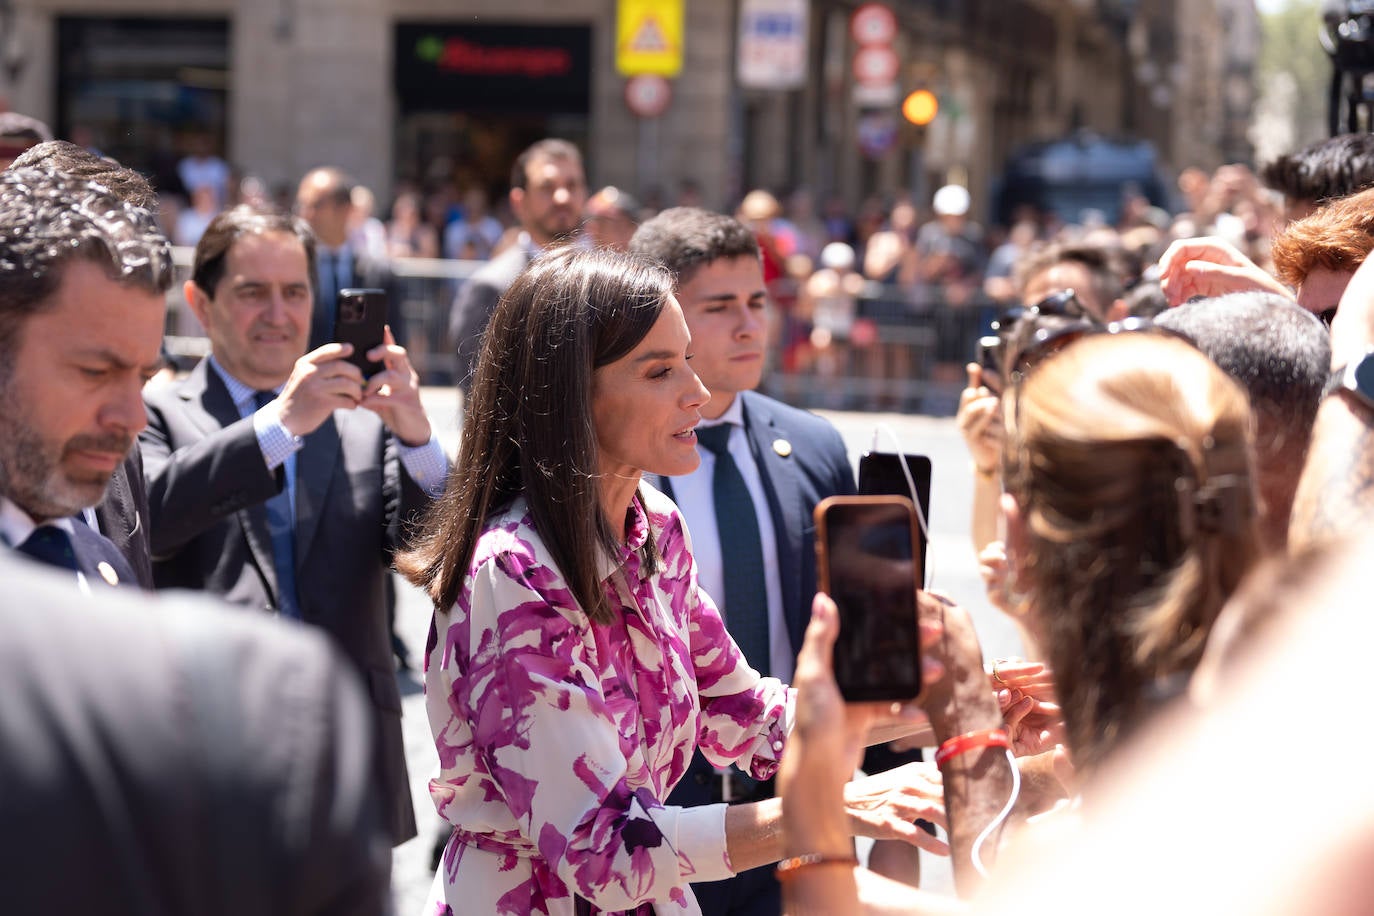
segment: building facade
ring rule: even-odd
[[[1064,136],[1079,126],[1152,141],[1172,169],[1247,158],[1242,117],[1248,111],[1246,50],[1209,54],[1254,18],[1253,0],[893,0],[898,95],[928,87],[940,100],[940,114],[924,129],[906,123],[892,101],[874,107],[855,93],[853,2],[810,0],[805,84],[790,90],[743,89],[735,76],[741,0],[682,0],[681,72],[671,80],[671,102],[658,118],[639,118],[627,106],[625,78],[616,72],[617,0],[212,0],[0,0],[0,92],[11,108],[49,120],[62,135],[90,144],[169,182],[177,159],[198,143],[216,150],[240,171],[285,189],[313,165],[338,164],[387,199],[399,180],[477,185],[500,198],[513,154],[540,135],[566,136],[585,149],[590,182],[627,187],[656,202],[672,204],[684,183],[696,186],[706,206],[727,207],[752,186],[839,195],[852,207],[869,195],[911,190],[920,198],[946,179],[968,182],[977,206],[1011,151],[1028,142]]]

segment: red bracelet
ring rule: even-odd
[[[816,866],[827,865],[843,865],[851,868],[859,865],[858,859],[853,856],[835,856],[813,853],[782,859],[776,866],[775,875],[779,881],[784,881],[792,877],[799,871]]]
[[[1006,730],[1000,727],[990,729],[975,731],[953,737],[941,743],[936,752],[934,760],[938,768],[942,767],[949,759],[971,750],[989,747],[1011,748]]]

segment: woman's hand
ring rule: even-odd
[[[1015,754],[1019,756],[1031,756],[1051,750],[1065,741],[1065,733],[1061,710],[1056,701],[1052,672],[1042,663],[1013,659],[999,659],[993,663],[989,673]]]
[[[1000,411],[1000,397],[984,385],[981,366],[971,362],[965,367],[968,374],[968,386],[962,391],[956,418],[956,424],[965,441],[975,467],[985,473],[994,474],[999,467],[1002,445],[1003,429]]]
[[[852,832],[856,835],[880,839],[899,839],[936,855],[947,856],[949,852],[948,844],[915,825],[916,818],[946,827],[942,779],[934,763],[914,762],[877,774],[852,781],[845,787],[844,798]]]
[[[1172,307],[1198,296],[1209,297],[1235,292],[1255,290],[1270,292],[1290,298],[1292,294],[1288,288],[1257,265],[1227,241],[1215,236],[1175,240],[1160,259],[1161,285]]]

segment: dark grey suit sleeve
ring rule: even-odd
[[[174,451],[170,445],[176,438],[170,424],[189,421],[173,416],[151,401],[147,402],[149,422],[139,439],[149,500],[151,549],[155,560],[164,560],[174,555],[184,545],[232,513],[267,500],[280,491],[285,481],[283,469],[268,471],[250,416]]]
[[[477,274],[464,283],[455,297],[451,310],[449,331],[456,355],[455,377],[460,390],[467,391],[475,368],[485,330],[503,291],[489,281]]]

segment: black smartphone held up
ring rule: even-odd
[[[915,498],[920,508],[921,517],[927,521],[925,530],[929,530],[932,466],[931,459],[924,455],[883,452],[871,452],[861,455],[859,462],[858,491],[861,495],[892,495],[912,498],[912,491],[902,467],[904,459],[915,487]],[[927,539],[922,535],[919,539],[919,582],[924,583],[927,558]]]
[[[838,496],[825,499],[815,509],[818,585],[838,606],[840,628],[833,655],[834,673],[842,696],[849,702],[911,699],[921,692],[921,674],[916,597],[921,582],[917,548],[920,536],[913,502],[903,496]]]
[[[346,360],[358,367],[366,380],[385,369],[383,362],[367,360],[366,353],[383,343],[387,314],[387,293],[382,289],[346,288],[339,290],[333,336],[335,342],[353,344],[353,352]]]
[[[1002,338],[995,335],[980,337],[978,343],[977,361],[981,368],[982,385],[994,394],[1000,395],[1003,389],[1002,378],[1002,357],[1004,348]]]

